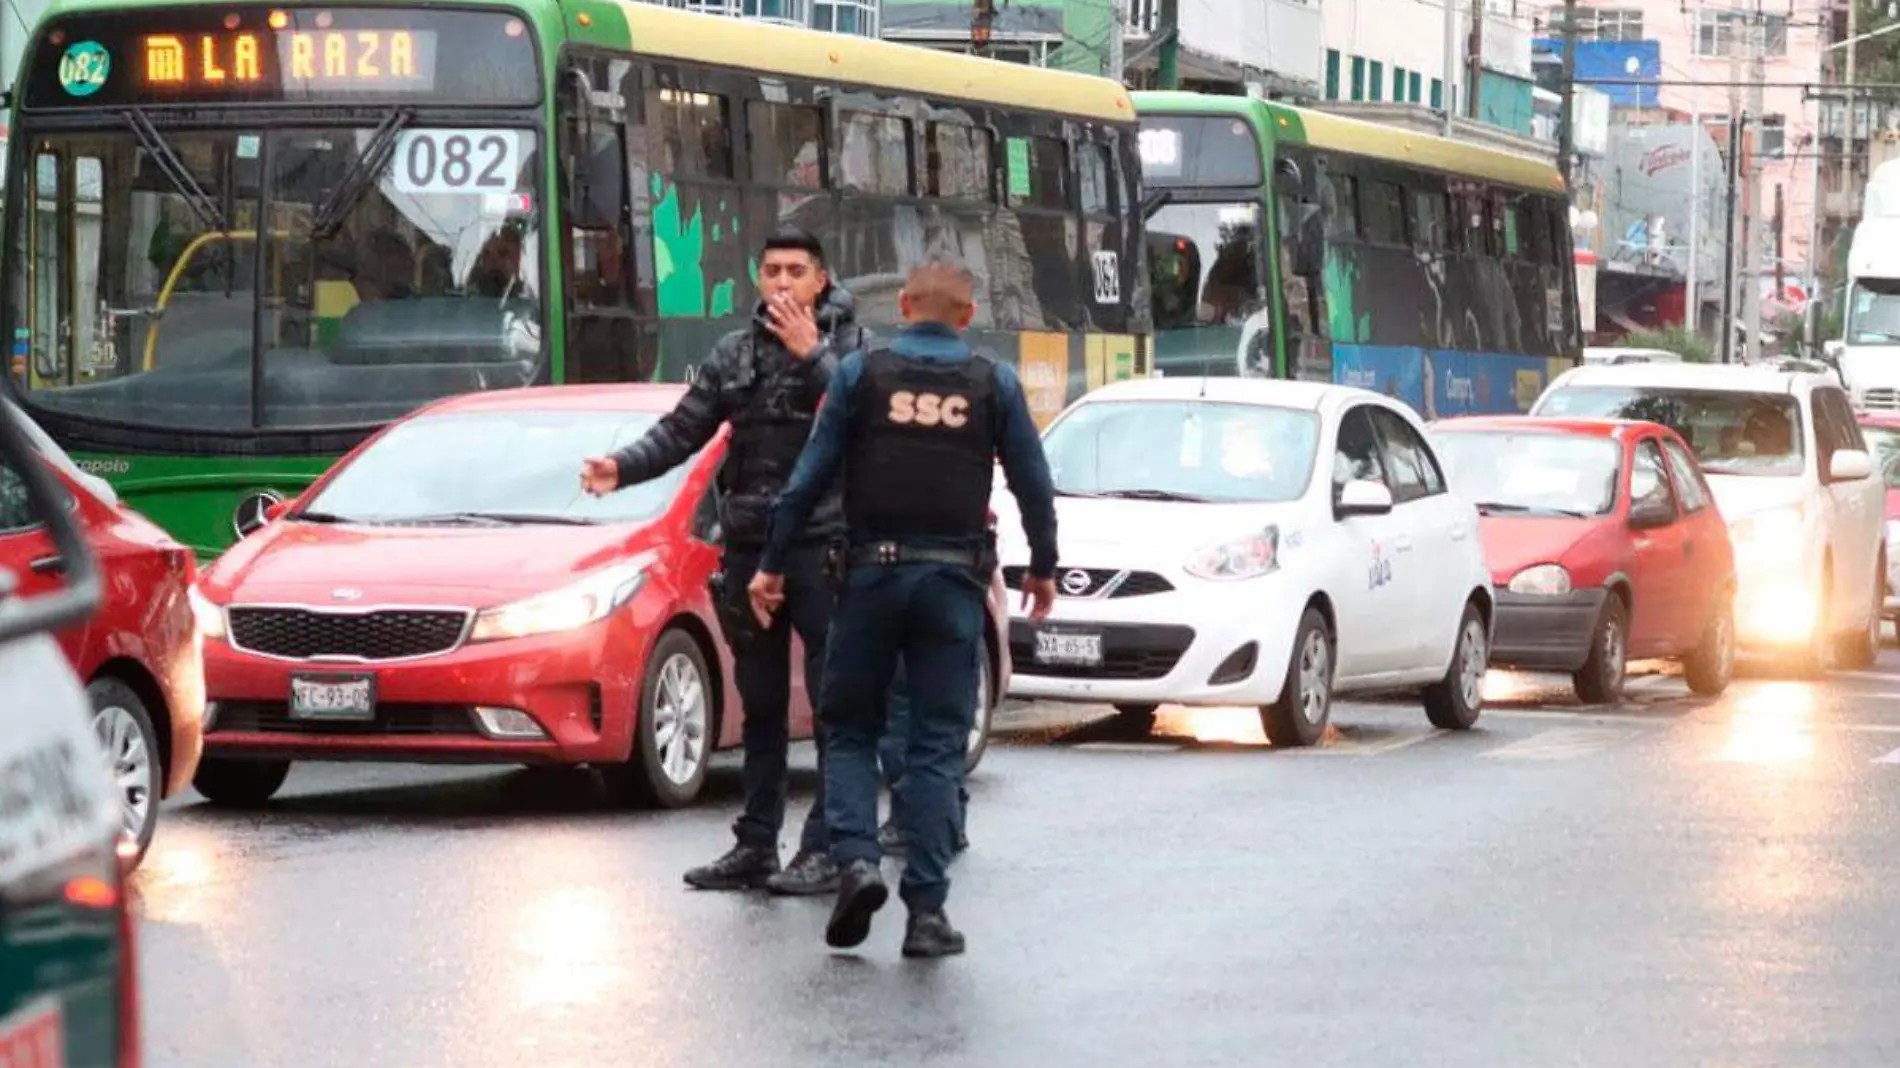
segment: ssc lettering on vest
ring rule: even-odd
[[[960,395],[943,396],[935,393],[900,390],[892,392],[887,419],[897,424],[914,424],[927,427],[940,425],[954,429],[963,427],[968,420],[969,399]]]

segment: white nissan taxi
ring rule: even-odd
[[[1653,364],[1573,368],[1552,382],[1531,411],[1532,416],[1641,418],[1671,427],[1691,446],[1730,531],[1737,573],[1736,634],[1741,648],[1787,656],[1803,675],[1822,669],[1831,650],[1838,666],[1858,668],[1872,664],[1878,652],[1885,592],[1884,484],[1869,453],[1846,392],[1831,374],[1729,365]]]
[[[1479,715],[1489,645],[1491,596],[1472,504],[1452,495],[1416,415],[1397,401],[1346,386],[1250,379],[1169,378],[1126,381],[1094,390],[1069,407],[1044,433],[1056,488],[1061,550],[1056,607],[1043,623],[1011,620],[1012,695],[1115,705],[1130,717],[1151,718],[1158,703],[1258,706],[1269,741],[1278,746],[1311,745],[1325,729],[1336,692],[1419,686],[1432,724],[1467,729]],[[1028,557],[1012,495],[995,495],[1006,583],[1019,587]]]

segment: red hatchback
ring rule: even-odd
[[[583,764],[599,767],[632,798],[668,808],[689,803],[701,791],[711,751],[739,743],[742,724],[729,653],[720,639],[707,585],[719,558],[717,470],[725,455],[725,435],[663,478],[598,499],[581,492],[575,475],[582,457],[604,454],[643,435],[684,393],[680,386],[632,385],[543,388],[474,394],[429,405],[371,438],[206,571],[198,590],[212,608],[205,668],[212,711],[197,789],[213,802],[257,804],[275,793],[295,760],[389,760],[426,763]],[[981,757],[993,705],[1008,683],[1001,576],[992,585],[992,639],[969,763]],[[793,734],[809,738],[812,716],[795,651]]]
[[[8,407],[72,502],[73,514],[101,569],[101,601],[86,624],[57,633],[58,643],[78,677],[85,681],[93,712],[95,729],[106,748],[122,814],[121,856],[130,865],[141,861],[155,833],[161,800],[186,788],[199,761],[205,704],[201,644],[189,592],[196,577],[196,557],[161,529],[121,503],[106,482],[86,474],[23,413]],[[0,460],[0,572],[15,575],[22,597],[43,596],[63,586],[66,566],[45,526],[32,518],[20,473]]]
[[[1719,694],[1730,681],[1734,652],[1732,604],[1736,584],[1728,530],[1690,449],[1667,427],[1648,422],[1476,417],[1439,422],[1431,429],[1447,467],[1449,488],[1475,503],[1497,603],[1491,662],[1495,666],[1571,673],[1580,699],[1605,704],[1620,699],[1628,659],[1680,658],[1690,687],[1701,694]]]

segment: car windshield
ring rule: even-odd
[[[582,459],[607,453],[641,436],[658,418],[652,413],[563,411],[555,412],[492,411],[427,415],[397,424],[344,467],[298,514],[312,521],[400,524],[406,521],[491,523],[636,523],[656,518],[673,502],[691,464],[683,464],[662,477],[598,499],[581,491],[578,475]]]
[[[443,396],[532,382],[542,351],[535,134],[526,128],[405,126],[403,113],[353,127],[259,127],[254,131],[157,128],[133,109],[123,125],[32,133],[17,180],[35,190],[15,231],[8,273],[15,329],[14,375],[36,406],[70,415],[176,430],[318,429],[382,424]]]
[[[1064,495],[1235,502],[1284,502],[1296,499],[1305,491],[1313,470],[1319,427],[1317,413],[1287,408],[1193,400],[1140,401],[1100,401],[1080,406],[1049,429],[1045,441],[1057,491]]]
[[[1550,392],[1537,406],[1534,415],[1549,417],[1602,417],[1653,421],[1674,429],[1690,446],[1704,470],[1710,474],[1795,477],[1804,471],[1803,429],[1798,401],[1788,393],[1604,385],[1567,387]]]
[[[1621,449],[1609,438],[1544,431],[1471,431],[1434,428],[1434,444],[1447,469],[1449,484],[1486,514],[1528,514],[1594,516],[1607,514],[1614,509],[1621,468]]]
[[[1863,424],[1861,430],[1877,469],[1881,472],[1886,486],[1890,489],[1900,489],[1900,427],[1875,426]]]

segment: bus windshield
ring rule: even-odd
[[[123,126],[64,132],[31,126],[24,173],[11,179],[24,206],[8,262],[15,342],[13,373],[35,404],[56,412],[112,422],[182,430],[311,429],[376,425],[445,395],[528,384],[537,372],[542,353],[535,132],[503,125],[438,128],[394,109],[378,122],[304,129],[282,122],[247,130],[160,129],[134,107]]]
[[[1159,209],[1147,224],[1156,362],[1167,374],[1236,374],[1240,369],[1238,358],[1254,341],[1259,360],[1271,357],[1264,347],[1270,337],[1268,300],[1260,253],[1262,206],[1257,202],[1232,201],[1208,203],[1171,203]]]

